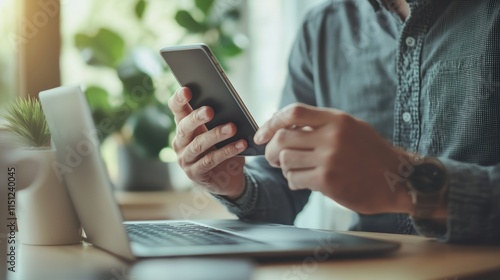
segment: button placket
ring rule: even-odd
[[[420,93],[420,54],[422,50],[422,45],[429,21],[429,17],[432,3],[428,1],[422,1],[412,5],[412,13],[419,14],[423,17],[410,17],[407,21],[401,35],[399,46],[398,66],[397,70],[398,78],[398,90],[395,108],[395,121],[394,144],[413,151],[417,151],[420,131],[419,111]]]

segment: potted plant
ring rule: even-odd
[[[3,116],[7,122],[6,128],[15,135],[19,145],[31,148],[45,150],[50,149],[50,142],[51,136],[43,112],[39,103],[36,99],[30,98],[27,99],[19,98],[7,107],[7,113]]]
[[[74,42],[86,64],[91,68],[111,70],[121,87],[120,92],[113,92],[100,85],[90,83],[85,91],[97,128],[107,128],[100,131],[104,138],[111,136],[118,144],[118,174],[115,184],[119,189],[140,191],[168,189],[170,187],[167,169],[168,164],[162,161],[175,161],[175,154],[170,147],[171,136],[175,130],[172,113],[168,109],[165,98],[161,100],[157,97],[163,92],[173,93],[178,86],[166,65],[159,55],[158,50],[144,45],[143,41],[154,41],[157,35],[143,21],[148,6],[147,1],[138,0],[134,6],[135,18],[136,24],[148,38],[132,43],[130,48],[126,43],[134,40],[128,37],[128,30],[120,32],[105,26],[95,27],[75,34]],[[179,39],[179,44],[185,41],[202,41],[209,45],[219,60],[223,67],[227,68],[226,59],[243,53],[243,47],[239,43],[244,36],[227,27],[239,20],[240,14],[237,6],[225,5],[218,5],[216,0],[195,0],[191,9],[178,9],[174,16],[176,23],[185,31],[183,37]]]
[[[10,160],[9,176],[13,178],[10,191],[16,191],[16,205],[15,214],[17,218],[21,243],[35,245],[58,245],[79,243],[81,239],[81,228],[77,216],[66,189],[51,166],[56,159],[55,150],[51,149],[50,142],[51,136],[41,107],[38,101],[33,98],[24,99],[20,98],[8,105],[4,116],[7,122],[7,129],[13,134],[19,148],[11,154],[15,154]]]

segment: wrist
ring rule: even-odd
[[[228,200],[235,201],[242,197],[247,187],[248,183],[247,175],[244,172],[242,177],[241,175],[240,183],[236,185],[239,187],[234,188],[234,193],[229,193],[224,195],[224,197],[228,199]]]
[[[235,214],[239,217],[247,216],[254,211],[256,203],[257,203],[258,191],[257,183],[254,177],[250,174],[245,174],[245,184],[244,189],[240,197],[232,199],[224,195],[211,194],[215,197],[224,205],[228,208],[229,211]]]
[[[419,159],[417,155],[409,153],[399,148],[395,148],[396,158],[392,164],[392,168],[385,174],[394,198],[393,205],[391,212],[413,215],[414,207],[410,193],[407,184],[407,180],[413,171],[416,164]]]

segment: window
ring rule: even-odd
[[[303,19],[309,9],[326,0],[311,0],[307,1],[299,0],[269,0],[264,6],[262,1],[254,0],[249,0],[248,3],[249,23],[248,21],[250,42],[249,51],[251,65],[250,69],[247,69],[250,79],[248,91],[250,93],[246,101],[252,112],[255,112],[255,117],[260,125],[269,118],[278,107],[279,102],[287,71],[287,62],[289,53]]]
[[[2,72],[0,79],[0,112],[8,101],[17,96],[35,96],[42,90],[58,86],[60,84],[59,77],[59,2],[55,0],[48,0],[32,1],[0,0],[0,30],[4,36],[0,43],[0,65]]]
[[[0,80],[0,115],[2,112],[7,102],[17,95],[17,74],[16,53],[17,51],[15,43],[16,29],[16,15],[18,11],[18,1],[12,0],[0,0],[0,33],[5,35],[3,40],[0,40],[0,67],[1,71]]]

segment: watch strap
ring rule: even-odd
[[[427,218],[431,217],[436,210],[442,198],[442,191],[438,195],[434,194],[430,195],[416,192],[417,191],[411,191],[410,193],[412,197],[412,201],[414,208],[413,214],[412,216],[416,218]],[[407,183],[411,184],[410,182]]]

